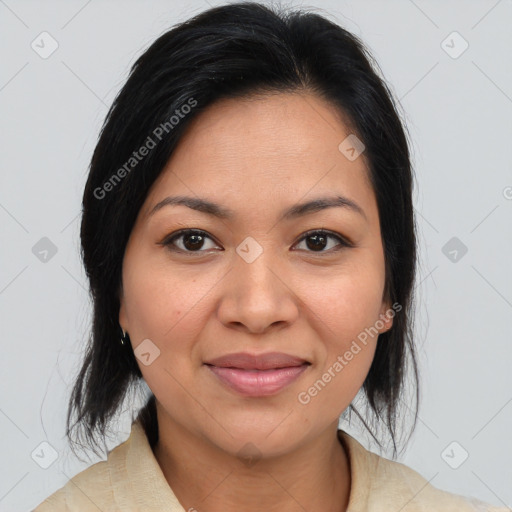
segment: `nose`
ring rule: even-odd
[[[263,252],[255,261],[248,263],[238,256],[236,257],[231,270],[222,281],[221,299],[217,312],[219,320],[227,327],[255,334],[260,334],[274,328],[283,328],[294,322],[299,314],[299,300],[293,289],[293,284],[287,274],[280,266],[276,265],[275,258]]]

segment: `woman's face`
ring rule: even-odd
[[[129,333],[143,377],[156,397],[158,410],[168,425],[187,431],[234,455],[249,441],[266,455],[284,453],[331,427],[351,402],[365,380],[375,352],[377,334],[391,328],[390,305],[383,302],[385,268],[377,205],[368,179],[364,156],[350,150],[350,141],[342,142],[351,134],[329,104],[314,96],[282,93],[273,96],[219,101],[194,119],[161,175],[152,187],[134,225],[124,256],[120,324]],[[179,204],[172,204],[168,198],[177,196],[215,203],[225,216]],[[303,208],[299,205],[323,198],[328,201],[343,197],[357,205]],[[229,357],[222,361],[213,360],[233,354],[263,355],[276,352],[284,355],[258,359]],[[203,234],[185,233],[171,241],[172,235],[186,229],[202,230]]]

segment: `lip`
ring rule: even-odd
[[[310,363],[304,359],[284,353],[273,352],[271,353],[257,355],[246,353],[229,354],[209,361],[205,363],[208,368],[221,382],[237,392],[245,396],[269,396],[277,393],[293,382],[306,370]]]
[[[264,370],[282,368],[296,367],[309,362],[304,359],[284,353],[276,352],[270,352],[262,354],[238,353],[229,354],[210,360],[205,363],[217,367],[226,367],[248,370]]]

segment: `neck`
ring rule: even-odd
[[[293,451],[275,457],[247,460],[243,463],[240,458],[227,453],[210,443],[201,436],[185,430],[166,415],[158,413],[159,439],[153,451],[166,479],[180,503],[187,511],[230,512],[259,512],[263,510],[270,512],[296,512],[304,509],[310,512],[346,512],[351,486],[348,456],[337,434],[337,421],[313,440],[305,442]]]

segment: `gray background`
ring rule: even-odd
[[[361,37],[374,54],[406,114],[418,184],[414,199],[418,217],[421,260],[417,290],[419,302],[416,323],[422,378],[423,398],[417,430],[401,459],[438,487],[500,505],[512,506],[512,341],[510,331],[512,316],[512,169],[511,165],[512,115],[512,1],[497,1],[326,1],[320,0],[311,5]],[[80,203],[88,165],[104,116],[138,54],[166,29],[217,2],[127,1],[0,1],[1,66],[0,70],[1,142],[0,218],[3,242],[0,249],[0,295],[2,343],[0,413],[1,448],[0,511],[27,511],[90,464],[78,462],[69,453],[63,432],[68,393],[79,364],[90,317],[87,283],[80,264],[78,235]],[[42,261],[36,244],[46,236],[58,250]],[[118,437],[109,444],[115,446],[129,435],[129,410],[120,419]],[[46,30],[59,45],[53,54],[43,59],[39,53],[51,50],[52,40],[42,32]],[[39,443],[49,442],[59,457],[47,470],[39,466],[51,462],[51,449]],[[355,429],[362,443],[367,438]]]

